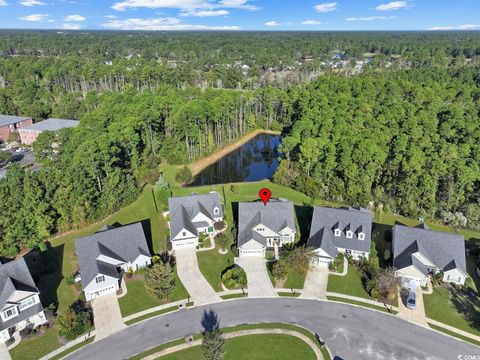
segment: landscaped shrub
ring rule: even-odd
[[[286,278],[287,274],[287,267],[281,261],[277,261],[273,266],[272,271],[272,275],[277,279],[281,280]]]
[[[236,184],[232,184],[230,188],[232,193],[237,194],[239,191],[239,186]]]
[[[243,287],[247,285],[247,277],[245,272],[241,267],[234,265],[234,266],[230,268],[225,272],[223,273],[222,277],[222,281],[227,288],[230,289],[238,288]]]
[[[223,249],[225,249],[229,242],[229,240],[225,234],[223,233],[218,233],[215,237],[215,241],[216,245]]]
[[[58,327],[59,335],[63,337],[68,340],[72,340],[76,338],[87,331],[91,328],[91,314],[86,307],[84,302],[79,301],[75,303],[64,312],[60,313],[57,318],[56,322]]]
[[[187,165],[185,166],[177,172],[175,179],[180,183],[187,183],[191,181],[193,177],[191,172]]]

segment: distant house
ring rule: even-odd
[[[463,285],[468,275],[466,269],[465,246],[463,235],[451,234],[431,230],[423,223],[416,227],[409,227],[401,225],[395,225],[392,230],[393,253],[394,257],[393,265],[398,275],[405,281],[414,280],[419,286],[425,286],[429,275],[434,275],[443,272],[443,281]]]
[[[36,140],[39,134],[45,131],[56,131],[65,128],[72,128],[76,127],[80,122],[76,120],[58,119],[51,118],[46,120],[38,122],[32,125],[24,127],[19,130],[21,141],[23,144],[30,145]]]
[[[315,252],[318,256],[312,260],[314,265],[327,267],[329,263],[333,261],[339,252],[358,260],[363,258],[368,259],[370,253],[372,218],[370,213],[367,209],[359,208],[341,208],[315,207],[312,218],[310,230],[310,235],[306,245],[313,247]]]
[[[216,191],[211,193],[202,195],[193,194],[188,196],[169,198],[168,202],[170,218],[170,238],[172,246],[172,250],[191,247],[195,248],[198,244],[199,234],[213,235],[216,234],[215,223],[223,221],[223,210],[219,195]]]
[[[0,341],[5,341],[11,338],[15,332],[19,331],[29,326],[34,328],[47,322],[39,296],[39,291],[35,284],[23,257],[19,259],[4,263],[0,263]]]
[[[105,229],[90,236],[80,238],[76,240],[76,252],[79,262],[82,285],[87,300],[92,300],[97,297],[117,291],[121,286],[122,277],[124,272],[129,271],[134,271],[147,266],[151,263],[151,256],[141,222],[123,226],[116,228]]]
[[[249,256],[265,256],[265,250],[279,248],[283,247],[283,245],[293,243],[295,239],[296,229],[294,215],[294,207],[292,202],[284,200],[272,199],[265,205],[261,202],[245,202],[239,203],[238,212],[238,233],[237,246],[240,257]]]
[[[8,139],[10,134],[17,131],[19,129],[33,124],[32,118],[26,117],[11,116],[5,115],[0,115],[0,140],[6,142]]]

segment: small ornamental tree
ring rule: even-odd
[[[188,166],[185,165],[182,169],[180,169],[176,175],[175,179],[180,183],[184,184],[185,183],[189,183],[192,179],[193,177],[191,172]]]
[[[280,261],[277,261],[273,266],[272,271],[272,275],[277,279],[281,280],[286,278],[287,274],[287,269],[285,265]]]
[[[148,291],[154,296],[159,299],[163,299],[167,298],[172,292],[175,288],[175,280],[172,266],[168,262],[164,264],[162,262],[158,263],[155,263],[149,268],[145,271],[145,285]]]
[[[297,247],[285,253],[283,257],[286,266],[290,269],[298,273],[303,274],[307,272],[310,266],[311,262],[317,255],[313,251],[312,247],[307,247],[301,246],[303,247]]]
[[[224,233],[218,233],[215,237],[215,242],[220,248],[225,249],[228,244],[229,241],[227,237]]]

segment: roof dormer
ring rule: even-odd
[[[347,231],[346,232],[346,236],[347,238],[352,239],[353,237],[353,231],[349,230]]]
[[[365,240],[365,233],[363,231],[363,226],[361,225],[357,228],[356,233],[358,240]]]

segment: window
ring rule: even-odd
[[[339,229],[335,229],[334,232],[334,236],[338,236],[337,237],[341,236],[341,230]]]
[[[19,310],[22,310],[31,306],[36,303],[36,300],[34,296],[32,296],[22,301],[19,305]]]
[[[16,307],[11,307],[13,308],[8,309],[2,313],[2,318],[5,320],[7,320],[13,317],[18,315],[18,313]]]
[[[98,276],[96,278],[96,283],[100,283],[105,281],[105,277],[102,275]]]
[[[183,238],[184,237],[186,236],[186,232],[184,230],[182,233]]]
[[[349,230],[349,231],[346,232],[346,237],[351,239],[352,237],[353,239],[353,232]]]
[[[219,214],[219,209],[220,208],[216,207],[214,209],[214,214],[217,215]]]
[[[365,238],[365,234],[361,232],[361,233],[358,234],[358,239],[360,240],[364,240]]]

